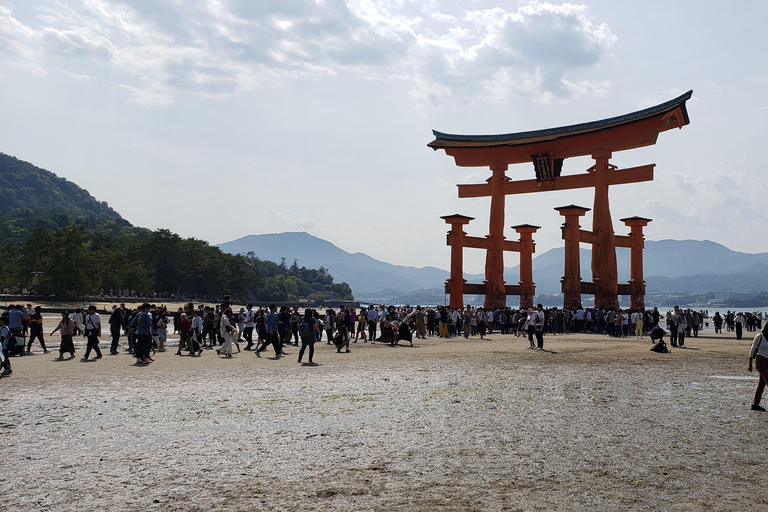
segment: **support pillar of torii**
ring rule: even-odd
[[[445,222],[451,226],[447,239],[447,243],[451,248],[451,261],[450,276],[446,284],[446,288],[450,288],[450,292],[449,304],[451,308],[463,306],[464,285],[466,281],[463,277],[463,250],[466,245],[466,234],[463,230],[462,226],[467,224],[475,218],[457,214],[441,217]]]
[[[630,307],[633,309],[645,309],[644,299],[645,291],[645,285],[643,269],[643,257],[644,241],[643,228],[652,220],[645,218],[636,216],[622,219],[620,220],[631,229],[630,236],[631,259],[630,262]]]
[[[587,213],[591,209],[572,205],[555,208],[565,219],[562,229],[562,237],[565,242],[564,249],[564,275],[561,281],[563,296],[563,308],[567,310],[574,309],[581,307],[582,283],[580,269],[580,225],[579,218]]]
[[[446,290],[449,294],[449,304],[450,308],[463,307],[463,294],[483,294],[486,298],[483,307],[506,307],[506,295],[519,295],[521,308],[532,307],[535,290],[532,273],[532,256],[535,251],[533,234],[541,227],[527,224],[512,226],[519,235],[519,241],[505,240],[502,235],[500,244],[496,244],[491,236],[481,237],[467,236],[462,227],[474,218],[457,214],[440,217],[452,227],[447,236],[447,243],[451,248],[451,273],[446,285]],[[486,250],[486,262],[489,258],[488,254],[497,249],[500,245],[502,269],[498,274],[486,274],[486,279],[483,284],[467,283],[463,276],[463,248],[477,248]],[[520,279],[518,285],[506,285],[503,280],[503,251],[519,252],[520,256]],[[501,288],[503,301],[500,306],[488,306],[488,291],[489,283],[493,286]]]

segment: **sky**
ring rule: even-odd
[[[464,134],[506,133],[554,127],[612,117],[662,103],[692,89],[688,109],[691,125],[661,133],[656,146],[615,153],[612,162],[620,168],[655,163],[655,181],[611,187],[610,200],[616,233],[628,233],[619,218],[638,215],[654,219],[645,230],[646,239],[709,239],[741,252],[767,252],[766,158],[756,150],[768,141],[767,2],[637,0],[572,3],[528,1],[288,0],[152,0],[116,2],[107,0],[0,1],[0,150],[68,178],[111,206],[134,225],[166,229],[217,244],[251,234],[306,231],[351,252],[361,252],[394,264],[450,268],[450,250],[444,242],[448,227],[439,216],[457,213],[476,217],[464,230],[475,236],[487,235],[490,198],[458,199],[457,183],[481,183],[491,175],[488,168],[460,168],[443,152],[428,148],[434,130]],[[569,204],[592,207],[592,190],[570,190],[506,198],[506,238],[518,239],[511,225],[527,223],[542,226],[535,236],[537,254],[562,245],[559,214],[552,208]],[[466,249],[465,271],[483,272],[484,252]],[[563,175],[582,172],[593,164],[587,158],[565,160]],[[509,178],[533,179],[532,164],[509,166]],[[508,254],[506,265],[517,265],[517,255]]]

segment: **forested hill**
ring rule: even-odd
[[[2,190],[2,201],[0,201],[0,215],[16,215],[38,210],[61,211],[75,217],[111,218],[123,220],[121,216],[104,202],[97,201],[88,191],[69,181],[51,172],[0,152],[0,190]]]
[[[276,301],[353,300],[352,291],[346,283],[336,283],[325,268],[312,269],[260,260],[252,254],[238,255],[226,254],[202,240],[182,237],[165,229],[150,230],[133,226],[105,203],[97,201],[88,191],[50,172],[0,152],[0,289],[7,294],[28,288],[41,295],[60,297],[79,297],[103,291],[130,290],[144,296],[158,295],[212,298],[229,294],[236,300]]]

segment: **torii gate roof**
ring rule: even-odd
[[[541,130],[495,135],[468,135],[448,134],[432,130],[436,139],[427,145],[435,150],[442,149],[455,158],[458,166],[483,166],[500,163],[511,164],[531,161],[531,155],[551,154],[553,158],[563,158],[590,155],[597,151],[621,151],[655,144],[659,133],[674,128],[681,128],[690,123],[685,102],[692,97],[692,90],[676,98],[655,106],[623,115],[597,121]]]

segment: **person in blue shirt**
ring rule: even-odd
[[[262,345],[256,350],[256,355],[260,357],[260,352],[264,350],[267,345],[271,343],[275,351],[275,358],[278,358],[282,356],[281,348],[278,331],[278,322],[276,313],[277,309],[275,304],[269,304],[269,313],[266,320],[266,338]]]
[[[16,334],[21,334],[23,327],[25,321],[28,320],[28,316],[26,315],[22,305],[16,305],[11,307],[8,313],[9,320],[8,323],[8,327],[10,331]]]

